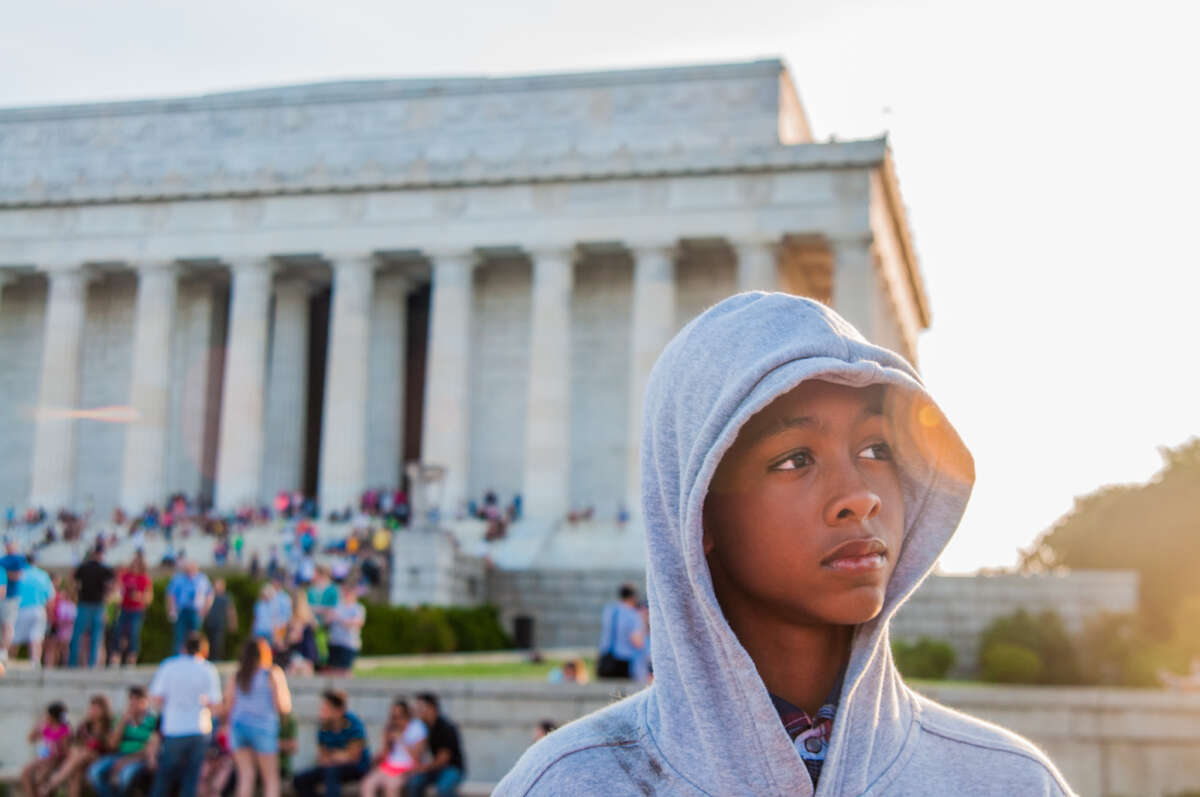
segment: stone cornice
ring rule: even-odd
[[[190,97],[7,108],[0,109],[0,122],[54,120],[141,114],[285,107],[321,103],[364,102],[394,99],[435,98],[449,96],[489,95],[505,92],[523,92],[742,78],[775,77],[786,68],[781,58],[770,58],[746,62],[502,77],[445,77],[350,80],[221,92]]]
[[[66,190],[54,196],[12,196],[0,190],[0,209],[157,201],[232,198],[432,188],[487,186],[523,183],[566,182],[724,174],[762,173],[804,170],[878,167],[886,161],[887,149],[884,139],[669,154],[639,155],[624,151],[602,158],[568,157],[514,162],[488,163],[474,159],[460,162],[432,163],[420,158],[385,174],[376,169],[347,170],[341,173],[311,172],[291,178],[275,177],[242,180],[214,178],[198,180],[191,184],[179,179],[154,185],[121,185],[104,192],[87,190],[88,186]]]
[[[921,322],[926,329],[931,325],[931,312],[912,238],[906,210],[902,198],[890,148],[884,139],[884,156],[880,165],[883,178],[883,183],[897,238],[903,251],[906,262],[906,269]]]
[[[372,188],[568,179],[713,168],[729,168],[730,158],[756,160],[758,153],[780,148],[781,88],[787,71],[778,60],[738,64],[493,79],[381,80],[273,88],[200,97],[0,111],[0,205],[7,207],[201,197],[337,191]]]

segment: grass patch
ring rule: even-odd
[[[555,660],[548,660],[537,663],[519,662],[494,662],[430,663],[389,665],[354,671],[356,677],[406,679],[487,679],[545,681],[552,670],[561,666],[563,662]],[[594,663],[590,659],[587,663],[589,672],[594,671]]]

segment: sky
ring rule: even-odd
[[[506,3],[284,0],[180,2],[161,0],[41,0],[9,9],[0,30],[0,106],[158,97],[331,79],[447,75],[502,75],[697,63],[782,57],[791,71],[818,140],[889,136],[932,310],[932,326],[921,338],[918,357],[926,382],[975,455],[978,479],[971,504],[940,565],[948,573],[1007,566],[1082,495],[1105,484],[1148,480],[1160,466],[1157,449],[1200,434],[1200,387],[1195,346],[1200,338],[1200,230],[1199,50],[1194,41],[1198,13],[1179,2],[957,2],[741,0],[721,4],[643,0],[574,3],[557,0],[510,0]]]

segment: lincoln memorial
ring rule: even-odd
[[[205,497],[223,510],[266,500],[283,488],[317,495],[324,511],[354,504],[363,488],[400,485],[404,463],[417,461],[445,467],[442,500],[448,509],[492,489],[505,501],[519,493],[526,517],[553,521],[573,509],[636,510],[638,416],[646,376],[662,346],[692,316],[734,291],[761,289],[803,294],[830,303],[871,339],[913,358],[930,313],[886,139],[816,142],[786,65],[766,60],[674,68],[496,78],[370,80],[281,87],[182,98],[0,110],[0,506],[134,511],[176,492]]]

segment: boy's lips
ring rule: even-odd
[[[838,545],[821,560],[821,565],[826,567],[849,568],[858,569],[863,566],[870,570],[881,565],[887,556],[887,545],[879,537],[865,537],[848,540]]]

